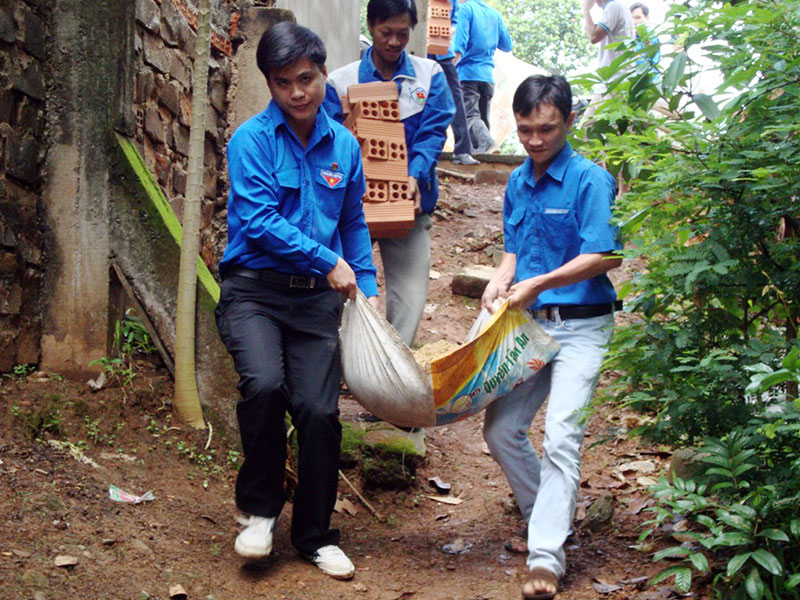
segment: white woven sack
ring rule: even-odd
[[[436,423],[431,377],[416,361],[411,351],[403,342],[396,331],[369,303],[359,289],[356,301],[349,300],[345,303],[339,335],[340,339],[343,373],[344,380],[349,390],[362,406],[375,416],[395,425],[406,427],[431,427]]]

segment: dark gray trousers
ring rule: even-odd
[[[339,532],[330,528],[330,519],[337,495],[341,427],[338,417],[338,396],[341,374],[338,331],[343,303],[339,294],[329,289],[276,289],[265,282],[231,275],[223,281],[216,317],[222,340],[233,358],[240,381],[238,386],[241,396],[236,408],[245,460],[236,480],[236,506],[244,512],[263,517],[277,517],[285,503],[284,476],[287,453],[285,414],[288,410],[298,434],[299,459],[297,467],[299,482],[293,505],[291,535],[292,544],[303,554],[313,554],[319,547],[339,543]]]

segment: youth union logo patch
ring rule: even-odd
[[[329,187],[333,188],[341,182],[344,176],[341,172],[336,172],[328,170],[321,170],[321,174],[323,178],[329,186]]]
[[[427,97],[427,94],[423,87],[418,87],[411,92],[411,99],[415,102],[420,105],[424,105]]]

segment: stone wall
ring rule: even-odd
[[[10,371],[15,364],[38,364],[40,355],[41,318],[40,291],[44,265],[41,194],[43,183],[43,164],[47,151],[45,104],[47,73],[48,33],[51,16],[50,9],[38,0],[13,0],[0,3],[0,349],[0,371]]]
[[[136,116],[136,140],[148,166],[155,175],[177,215],[181,218],[187,182],[188,149],[191,115],[191,87],[196,34],[196,8],[190,0],[136,0],[136,55],[134,105]],[[213,0],[212,5],[212,45],[208,85],[209,101],[206,118],[204,193],[201,210],[201,239],[199,251],[204,261],[214,273],[224,247],[227,176],[224,150],[227,137],[228,109],[227,92],[231,79],[232,29],[235,33],[238,14],[227,0]]]

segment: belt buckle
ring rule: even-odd
[[[315,279],[303,276],[290,275],[289,282],[289,288],[297,288],[310,289],[314,288],[315,284]]]

